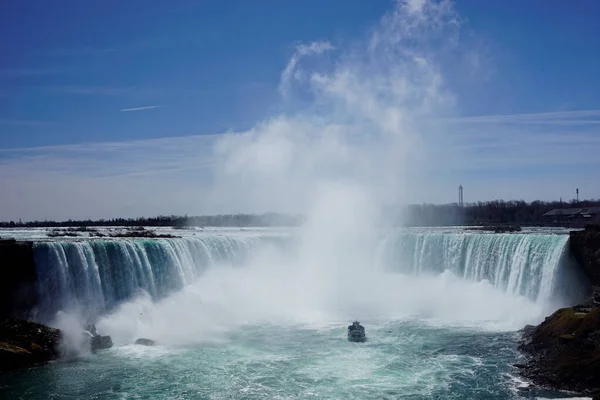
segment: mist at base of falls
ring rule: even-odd
[[[129,344],[143,336],[167,345],[182,345],[220,340],[245,325],[324,327],[345,327],[352,319],[360,319],[365,325],[396,321],[420,320],[433,325],[472,327],[495,331],[513,331],[538,322],[558,307],[578,301],[585,293],[585,282],[568,262],[564,253],[566,241],[563,235],[492,235],[477,233],[442,234],[447,240],[438,240],[435,232],[417,234],[415,242],[422,245],[411,244],[416,234],[390,234],[377,240],[372,231],[356,229],[360,221],[324,227],[336,215],[328,214],[303,231],[294,246],[283,248],[271,244],[253,249],[243,264],[220,263],[207,268],[196,281],[163,299],[154,300],[145,292],[100,318],[97,324],[100,333],[111,335],[116,344]],[[455,264],[435,265],[426,255],[441,252],[440,258],[455,259]],[[415,248],[408,255],[396,252],[407,243]],[[396,257],[393,269],[385,255]],[[470,255],[460,260],[461,253]]]
[[[436,276],[411,276],[378,272],[332,277],[316,282],[316,277],[299,272],[286,275],[271,268],[249,267],[245,269],[216,269],[209,272],[200,281],[157,303],[153,303],[147,295],[122,305],[113,313],[100,319],[97,325],[100,332],[111,335],[116,344],[128,344],[140,337],[147,337],[167,345],[176,345],[218,340],[220,335],[246,324],[271,325],[295,325],[315,328],[339,325],[343,327],[352,320],[358,318],[365,324],[384,321],[423,320],[436,324],[470,326],[501,330],[516,330],[529,323],[535,323],[544,316],[544,307],[523,297],[515,297],[502,292],[487,282],[469,282],[461,280],[449,272]]]
[[[295,238],[295,245],[284,248],[272,245],[260,246],[250,252],[242,264],[218,264],[206,269],[196,281],[155,304],[146,294],[122,305],[99,321],[98,328],[112,335],[117,343],[130,343],[138,337],[148,337],[166,344],[182,344],[214,340],[236,328],[248,324],[319,326],[344,326],[355,318],[367,324],[385,321],[419,320],[434,324],[469,326],[494,330],[517,330],[528,324],[537,323],[559,306],[577,300],[585,294],[585,283],[565,254],[566,237],[557,235],[496,235],[458,232],[450,235],[433,232],[405,234],[392,231],[382,236],[369,227],[374,214],[369,207],[369,198],[358,188],[351,186],[328,186],[311,206],[311,219]]]

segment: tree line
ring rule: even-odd
[[[600,207],[600,200],[591,199],[577,202],[549,201],[541,201],[537,200],[529,203],[522,200],[513,200],[509,201],[499,200],[484,202],[477,202],[465,204],[461,207],[457,203],[442,205],[425,204],[408,206],[403,212],[401,218],[407,226],[439,226],[462,225],[509,224],[514,224],[534,226],[548,225],[548,221],[542,215],[554,209]]]
[[[591,199],[577,202],[547,201],[534,201],[529,203],[521,200],[509,201],[499,200],[469,203],[460,206],[456,203],[439,205],[431,204],[411,205],[404,207],[398,212],[390,208],[383,214],[386,224],[410,226],[439,226],[495,224],[516,224],[537,226],[547,224],[542,215],[549,211],[560,208],[575,208],[600,207],[600,200]],[[189,227],[255,227],[300,226],[306,221],[306,216],[275,213],[263,214],[231,214],[196,216],[161,216],[153,217],[101,219],[97,220],[37,221],[22,222],[18,221],[0,222],[1,228],[34,227],[74,227],[113,226],[132,227],[139,226],[184,228]]]
[[[133,227],[141,226],[158,227],[172,227],[176,228],[195,227],[255,227],[278,226],[300,226],[303,222],[303,217],[276,213],[267,213],[265,214],[230,214],[199,216],[175,216],[177,215],[151,217],[102,219],[96,220],[79,220],[53,221],[50,220],[21,222],[21,221],[0,222],[0,226],[5,228],[30,227],[75,227],[110,226]]]

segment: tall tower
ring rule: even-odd
[[[459,185],[459,200],[458,202],[460,207],[464,206],[463,205],[463,189],[462,185]]]
[[[579,201],[579,190],[577,187],[576,192],[576,203],[580,202]]]

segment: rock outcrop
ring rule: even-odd
[[[32,242],[22,242],[11,239],[0,239],[0,269],[2,272],[2,276],[0,280],[0,318],[4,318],[8,317],[26,319],[30,317],[29,313],[34,309],[37,304],[37,277],[35,264],[33,254],[33,246]]]
[[[85,334],[89,335],[89,345],[92,352],[102,349],[107,349],[113,346],[112,338],[109,336],[103,336],[98,334],[95,326],[96,325],[92,324],[85,327],[84,330]]]
[[[140,338],[135,341],[136,346],[137,345],[154,346],[155,344],[155,342],[153,340],[144,338]]]
[[[538,385],[551,387],[561,390],[570,390],[587,394],[591,393],[600,394],[600,226],[588,225],[585,230],[570,232],[570,240],[569,244],[571,253],[581,266],[589,278],[593,286],[593,296],[585,303],[574,307],[559,309],[538,326],[524,328],[522,340],[518,348],[528,356],[528,362],[517,366],[521,374]]]
[[[563,390],[570,390],[582,393],[591,393],[600,392],[600,308],[593,307],[590,303],[575,307],[559,309],[538,326],[524,329],[523,339],[519,346],[520,350],[530,357],[525,365],[519,365],[521,374],[536,384]]]
[[[0,321],[0,371],[4,371],[33,366],[46,363],[55,359],[59,358],[58,346],[60,341],[61,334],[60,330],[48,327],[44,325],[22,320],[7,318]]]
[[[90,342],[90,346],[93,353],[94,352],[101,349],[106,349],[110,348],[114,345],[110,336],[105,336],[97,335],[93,337],[92,337]]]
[[[596,293],[600,293],[600,264],[600,225],[588,225],[585,230],[575,231],[570,232],[569,246],[571,253],[581,266],[591,281]],[[600,297],[595,300],[600,303]]]

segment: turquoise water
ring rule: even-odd
[[[375,322],[365,323],[369,339],[366,343],[351,343],[345,340],[345,326],[327,326],[316,328],[301,326],[249,326],[222,337],[220,342],[174,347],[163,346],[147,347],[131,345],[115,347],[73,362],[60,363],[26,372],[13,373],[0,379],[3,394],[8,398],[24,399],[283,399],[506,399],[568,396],[532,390],[523,391],[523,384],[514,378],[515,371],[511,364],[517,361],[515,346],[517,335],[513,332],[493,332],[470,328],[436,326],[417,321]]]
[[[46,301],[46,309],[37,311],[67,334],[70,351],[79,351],[77,358],[26,371],[0,375],[0,397],[15,399],[379,399],[500,399],[566,397],[570,395],[534,389],[518,379],[513,364],[521,360],[516,350],[520,327],[539,322],[555,308],[575,301],[587,288],[566,253],[567,236],[548,231],[501,235],[441,230],[390,231],[366,238],[362,233],[329,237],[289,235],[277,231],[204,233],[179,239],[141,240],[55,240],[36,243],[36,266],[41,277],[40,294]],[[76,342],[82,325],[89,320],[93,310],[99,333],[112,336],[115,347],[93,354],[81,350]],[[355,318],[361,319],[368,336],[367,343],[349,343],[346,338],[346,326]],[[157,340],[157,347],[132,345],[139,336]]]

